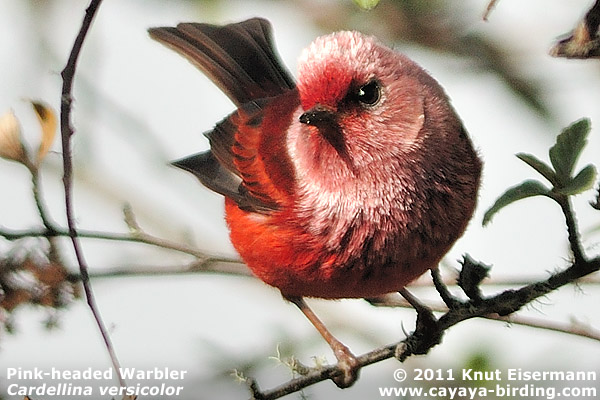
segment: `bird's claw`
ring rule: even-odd
[[[342,372],[343,373],[332,378],[333,382],[340,388],[347,388],[353,385],[357,380],[359,376],[360,364],[356,357],[347,347],[340,343],[338,344],[342,345],[333,350],[338,361],[337,365]]]

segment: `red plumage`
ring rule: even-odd
[[[278,60],[267,20],[253,19],[220,27],[206,24],[181,24],[176,28],[152,28],[151,36],[180,52],[206,73],[239,108],[208,133],[211,150],[174,163],[194,173],[206,186],[226,196],[226,217],[234,246],[255,275],[267,283],[280,289],[285,297],[310,296],[327,298],[368,297],[396,291],[429,269],[434,267],[463,232],[474,210],[480,178],[480,162],[460,121],[438,83],[408,58],[357,32],[341,32],[319,38],[301,55],[297,86]]]

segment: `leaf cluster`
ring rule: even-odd
[[[515,155],[522,161],[526,163],[546,179],[551,184],[551,188],[537,179],[530,179],[523,182],[506,190],[484,214],[483,225],[487,225],[499,210],[519,200],[535,196],[545,196],[557,200],[582,193],[592,188],[597,176],[595,165],[589,164],[574,174],[576,164],[587,143],[587,138],[591,128],[590,119],[584,118],[573,123],[562,131],[557,137],[556,142],[549,150],[550,165],[533,155],[525,153]]]

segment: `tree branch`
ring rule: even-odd
[[[75,221],[72,194],[72,147],[71,139],[74,134],[74,130],[71,124],[72,98],[73,83],[78,59],[85,39],[100,5],[103,0],[91,0],[86,12],[79,32],[75,40],[66,65],[60,74],[63,80],[61,96],[60,120],[63,162],[63,180],[65,196],[65,203],[68,231],[77,260],[88,305],[94,317],[110,357],[121,387],[125,387],[125,382],[121,374],[119,362],[115,352],[108,332],[100,315],[90,283],[87,264],[79,242]]]
[[[600,270],[600,257],[587,261],[574,264],[562,271],[551,275],[547,280],[534,283],[523,287],[517,290],[508,290],[491,297],[483,299],[476,304],[466,302],[444,313],[436,322],[435,332],[429,333],[433,336],[441,334],[449,328],[462,321],[476,317],[480,317],[518,323],[519,318],[507,317],[507,315],[518,310],[526,304],[553,291],[557,288],[573,282],[585,275]],[[272,400],[303,389],[313,384],[338,376],[342,371],[335,365],[330,365],[319,369],[311,368],[309,373],[291,380],[275,388],[265,391],[259,391],[255,382],[255,388],[252,392],[252,399]],[[419,347],[423,340],[429,340],[419,335],[415,335],[416,331],[402,341],[379,348],[357,357],[361,368],[380,361],[394,357],[406,358],[414,354],[412,350]],[[600,334],[592,332],[583,336],[589,337],[600,341]],[[551,330],[559,330],[555,327]],[[574,333],[570,331],[566,333]]]
[[[481,318],[534,328],[542,329],[586,338],[598,341],[600,341],[600,331],[586,325],[574,321],[568,324],[555,321],[525,316],[517,314],[512,314],[508,316],[501,316],[497,314],[482,315]],[[412,308],[411,304],[402,298],[394,295],[388,295],[380,298],[368,300],[371,305],[378,307],[401,308]],[[445,313],[449,311],[448,307],[444,304],[434,304],[430,302],[426,304],[431,310],[437,313]]]
[[[121,233],[107,232],[88,230],[77,230],[77,237],[84,238],[147,244],[157,247],[179,252],[193,256],[200,260],[205,260],[208,262],[220,262],[244,265],[242,261],[236,258],[210,256],[202,251],[190,246],[151,235],[142,231],[137,231],[133,233]],[[0,235],[8,240],[16,240],[29,237],[45,237],[49,238],[56,237],[70,237],[69,230],[55,226],[53,230],[43,229],[13,230],[0,227]],[[240,269],[240,274],[247,275],[244,273]]]
[[[490,0],[485,10],[482,18],[484,21],[488,21],[489,16],[494,8],[497,4],[499,0]]]

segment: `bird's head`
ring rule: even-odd
[[[400,156],[415,145],[425,119],[424,88],[430,81],[437,85],[433,79],[422,81],[421,75],[428,75],[410,59],[378,43],[375,38],[356,32],[342,31],[316,39],[303,53],[300,59],[298,77],[298,86],[303,112],[299,120],[306,125],[306,130],[316,150],[327,153],[333,151],[351,170],[359,169],[374,160]]]

